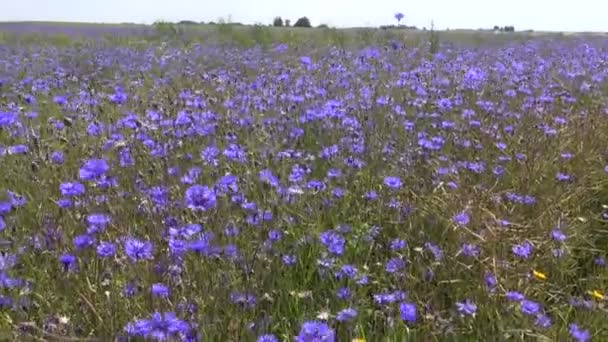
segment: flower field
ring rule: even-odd
[[[608,341],[608,265],[608,41],[602,38],[540,37],[481,45],[444,41],[432,53],[424,40],[413,46],[394,39],[347,47],[313,44],[274,43],[265,48],[216,43],[200,44],[165,43],[111,44],[95,38],[68,44],[15,43],[0,45],[0,335],[10,340],[79,341],[385,341]]]

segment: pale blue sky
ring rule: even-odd
[[[520,30],[526,29],[566,31],[608,31],[608,0],[507,0],[501,1],[479,0],[374,0],[370,1],[356,0],[189,0],[84,0],[0,0],[0,21],[34,20],[41,21],[120,22],[150,23],[159,19],[174,21],[185,19],[206,22],[231,15],[232,20],[247,23],[261,22],[270,23],[273,17],[279,15],[294,21],[301,16],[307,15],[314,24],[324,23],[339,27],[377,25],[394,23],[393,14],[399,11],[405,14],[404,23],[427,27],[433,19],[437,28],[489,28],[495,25],[513,25]]]

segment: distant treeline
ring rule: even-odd
[[[311,28],[312,26],[309,18],[305,16],[297,19],[293,26],[290,19],[284,19],[277,15],[269,26],[280,27],[296,27]],[[236,26],[245,26],[245,24],[238,22],[228,22],[222,19],[221,19],[216,22],[212,21],[206,22],[198,22],[191,20],[182,20],[176,23],[180,25],[205,25],[228,24]],[[383,30],[391,30],[395,29],[406,30],[418,30],[417,26],[401,25],[382,25],[378,27]],[[503,26],[495,25],[492,30],[499,32],[514,32],[515,30],[514,26]],[[319,24],[317,28],[328,28],[328,24]],[[422,29],[426,31],[426,28]]]

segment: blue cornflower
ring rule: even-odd
[[[110,168],[108,163],[103,159],[89,159],[84,162],[79,171],[79,176],[81,180],[88,181],[97,179],[104,175],[108,172]]]
[[[452,219],[457,225],[462,226],[466,226],[470,221],[470,217],[466,211],[463,211],[453,216]]]
[[[68,182],[60,184],[60,187],[61,195],[67,197],[79,196],[85,193],[85,187],[83,184],[76,182]]]
[[[92,213],[94,214],[89,214],[86,219],[87,223],[88,224],[90,229],[95,232],[102,231],[103,231],[110,222],[110,218],[108,215],[100,213]]]
[[[591,335],[589,331],[581,329],[577,324],[573,323],[569,325],[569,332],[571,337],[575,340],[579,342],[583,342],[588,341],[591,339]]]
[[[326,323],[315,321],[308,321],[303,323],[299,333],[296,337],[296,342],[335,342],[335,334],[334,330],[329,327]]]
[[[216,203],[216,196],[215,192],[206,186],[198,185],[193,185],[186,190],[185,195],[185,201],[187,208],[196,211],[206,211],[211,209],[215,207]]]
[[[16,193],[9,190],[7,190],[6,193],[12,207],[16,208],[21,207],[27,204],[27,199],[24,195],[20,195]]]
[[[321,233],[320,238],[321,242],[330,253],[337,255],[341,255],[343,254],[346,241],[344,237],[334,231],[328,231]]]
[[[389,176],[384,178],[384,185],[392,189],[398,189],[401,187],[402,183],[400,178],[398,177]]]
[[[390,242],[390,249],[394,251],[402,250],[402,249],[406,247],[406,243],[404,240],[400,239],[395,239]]]
[[[466,301],[456,303],[457,311],[461,314],[467,316],[471,316],[475,314],[478,306],[469,299],[464,300]]]
[[[535,315],[540,311],[541,307],[539,303],[525,299],[520,302],[520,308],[521,312],[527,315]]]
[[[277,177],[273,175],[272,171],[268,169],[264,169],[259,172],[259,177],[260,181],[261,181],[268,184],[273,187],[278,187],[279,185],[279,181]]]
[[[288,266],[292,266],[296,264],[297,260],[296,256],[295,255],[287,254],[285,255],[283,255],[281,259],[284,265]]]
[[[459,252],[463,255],[471,257],[476,257],[480,254],[480,250],[479,246],[472,244],[465,243],[463,244],[462,244]]]
[[[512,246],[512,250],[513,254],[517,256],[522,258],[527,259],[531,256],[533,250],[533,246],[528,242],[527,241],[520,244]]]
[[[143,241],[130,237],[124,242],[124,246],[125,254],[134,262],[141,260],[149,260],[153,258],[152,253],[153,247],[151,241]]]
[[[63,199],[58,199],[57,202],[56,202],[59,207],[64,209],[72,207],[73,203],[72,200],[65,198],[61,198]]]
[[[352,308],[347,308],[340,311],[336,314],[336,319],[341,322],[345,322],[353,320],[357,315],[357,310],[356,310]]]
[[[344,300],[345,300],[349,299],[352,295],[352,294],[349,288],[345,287],[340,287],[336,292],[336,296],[341,299]]]
[[[114,243],[103,241],[105,242],[100,242],[98,246],[97,247],[97,253],[100,257],[104,257],[105,258],[114,256],[116,252],[116,246]]]
[[[405,267],[405,261],[400,258],[396,257],[388,260],[385,265],[385,271],[388,273],[395,273],[400,271],[404,269]]]
[[[506,298],[510,301],[522,301],[525,297],[520,293],[516,291],[508,291],[506,294]]]
[[[76,257],[70,254],[64,254],[59,257],[60,264],[61,262],[62,266],[63,264],[64,270],[72,269],[75,267],[76,261]]]
[[[378,196],[376,192],[374,191],[369,191],[364,194],[364,198],[369,201],[373,201],[377,199]]]
[[[25,145],[21,144],[17,145],[11,146],[8,148],[8,153],[11,154],[15,155],[16,154],[26,154],[29,152],[29,148]]]
[[[266,335],[262,335],[257,338],[256,342],[279,342],[279,340],[275,335],[271,334],[264,334]]]
[[[536,316],[535,325],[541,328],[548,328],[552,325],[552,321],[550,317],[548,315],[544,314],[539,314]]]
[[[140,336],[144,338],[159,340],[168,340],[173,336],[187,333],[190,328],[187,322],[181,320],[176,317],[175,313],[171,312],[162,313],[156,312],[148,319],[140,320],[133,323],[128,323],[124,330],[131,336]]]
[[[399,306],[400,315],[401,319],[407,323],[415,323],[417,318],[417,308],[415,304],[406,302],[402,302]]]
[[[0,215],[5,215],[9,213],[13,210],[13,205],[8,201],[0,201]]]
[[[60,165],[64,163],[64,154],[60,151],[53,151],[50,157],[51,162],[55,164]]]
[[[556,241],[561,241],[559,242],[566,240],[567,236],[561,230],[555,229],[553,230],[552,230],[550,235],[552,239]]]
[[[87,234],[84,234],[74,237],[73,242],[77,250],[81,250],[90,247],[95,243],[95,239],[91,236]]]
[[[170,292],[169,288],[165,285],[161,283],[156,283],[151,285],[151,294],[157,297],[165,298],[169,297],[170,293]]]

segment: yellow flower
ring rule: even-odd
[[[365,339],[359,338],[355,338],[351,341],[354,342],[366,342]]]
[[[598,300],[604,300],[606,298],[604,294],[601,291],[597,290],[592,290],[594,291],[589,291],[588,294]]]
[[[538,280],[545,281],[547,279],[547,275],[544,273],[534,270],[532,271],[534,278],[536,278]]]

